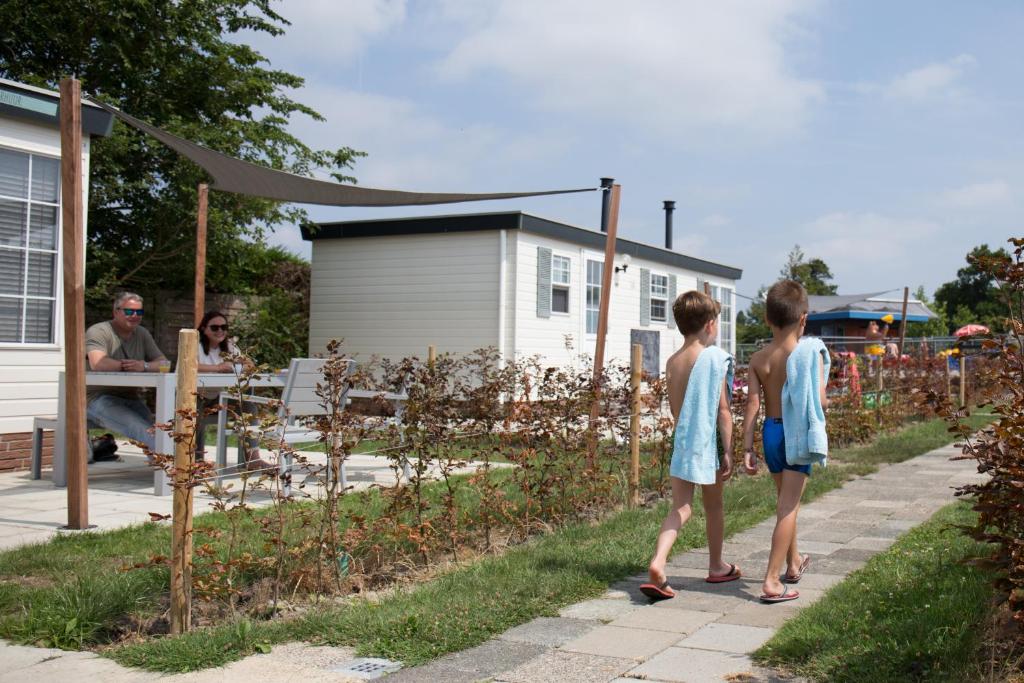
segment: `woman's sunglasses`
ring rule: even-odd
[[[229,327],[226,323],[222,325],[208,325],[208,329],[214,332],[218,332],[222,331],[227,332]]]

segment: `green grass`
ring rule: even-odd
[[[665,508],[664,504],[651,509],[616,513],[599,524],[568,526],[504,553],[463,565],[433,580],[399,590],[377,602],[357,599],[347,606],[315,610],[299,618],[266,622],[241,622],[198,630],[191,634],[107,647],[105,654],[125,664],[166,672],[192,670],[223,664],[251,653],[258,644],[299,640],[356,646],[361,654],[394,658],[413,664],[475,645],[510,627],[603,592],[611,582],[645,569]],[[169,552],[169,529],[149,524],[104,533],[58,538],[49,543],[0,553],[0,636],[23,642],[52,645],[72,649],[101,646],[117,634],[118,623],[128,614],[153,615],[166,592],[167,572],[162,568],[121,572],[119,567]],[[886,449],[863,447],[834,451],[829,468],[816,471],[810,480],[805,501],[838,487],[850,477],[875,471],[878,460],[903,461],[951,440],[938,420],[914,424],[885,438]],[[770,478],[763,476],[737,478],[726,487],[727,535],[748,528],[774,513],[774,490]],[[345,509],[373,517],[381,507],[380,496],[371,493],[344,497]],[[680,537],[676,551],[705,545],[702,517],[699,511]],[[196,526],[227,527],[224,514],[210,513],[197,517]],[[262,542],[254,522],[247,521],[244,536],[254,549]]]
[[[978,554],[984,547],[965,536],[952,525],[970,524],[976,516],[965,502],[944,507],[931,520],[909,532],[885,552],[878,555],[781,628],[775,636],[754,655],[762,663],[785,668],[815,680],[840,681],[976,681],[975,656],[979,648],[983,623],[992,601],[991,577],[984,571],[960,563],[961,559]]]
[[[830,455],[830,459],[871,465],[899,462],[950,443],[957,437],[950,432],[947,424],[940,419],[929,419],[912,423],[896,431],[880,435],[870,443],[841,449]],[[973,415],[964,419],[964,423],[974,429],[980,428],[994,420],[991,416]]]

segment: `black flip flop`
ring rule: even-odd
[[[652,583],[641,584],[639,588],[642,593],[654,601],[669,599],[675,597],[675,592],[670,586],[667,579],[660,586]]]

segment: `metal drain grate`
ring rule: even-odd
[[[402,668],[402,663],[378,658],[360,658],[352,661],[342,666],[332,668],[331,671],[366,680],[371,680],[376,679],[387,674],[395,672]]]

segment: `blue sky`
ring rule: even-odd
[[[1024,235],[1019,190],[1024,184],[1022,61],[1018,37],[1024,33],[1024,2],[995,2],[752,0],[607,2],[603,0],[443,0],[415,2],[372,0],[288,0],[273,7],[293,23],[282,37],[245,37],[278,67],[303,76],[307,85],[293,95],[326,115],[325,124],[296,117],[291,129],[312,147],[352,146],[370,153],[353,171],[364,186],[429,191],[502,191],[586,187],[609,175],[623,185],[620,236],[655,244],[663,243],[662,199],[676,199],[675,246],[678,251],[744,268],[738,292],[748,294],[773,281],[793,244],[830,264],[842,294],[924,284],[928,292],[953,277],[972,245],[1003,244],[1010,235]],[[597,193],[501,202],[387,210],[310,207],[315,221],[518,209],[596,229],[601,206]],[[282,228],[271,240],[308,257],[296,228]]]

